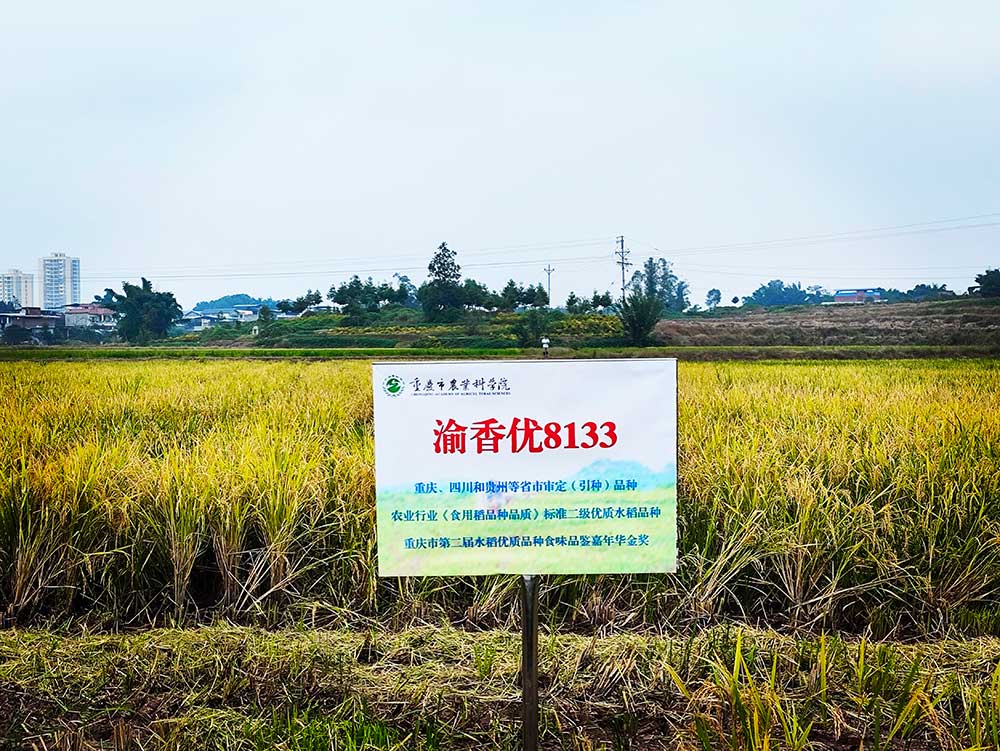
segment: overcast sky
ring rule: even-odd
[[[619,286],[613,239],[623,233],[633,259],[665,255],[701,304],[712,286],[729,299],[775,277],[833,288],[867,285],[908,287],[934,280],[964,291],[976,273],[1000,260],[1000,4],[985,2],[725,3],[563,2],[289,3],[96,2],[8,3],[0,23],[0,266],[37,272],[37,257],[58,250],[81,258],[84,297],[143,273],[189,308],[199,300],[237,292],[284,298],[346,279],[352,272],[384,279],[397,269],[420,282],[433,249],[443,240],[458,251],[464,273],[498,287],[511,275],[523,283],[545,281],[544,265],[552,263],[552,298]],[[871,235],[770,244],[765,241],[914,224]]]

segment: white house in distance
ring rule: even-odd
[[[63,310],[66,327],[110,329],[115,327],[114,311],[96,304],[79,304],[66,306]]]
[[[10,303],[16,301],[23,307],[34,307],[34,275],[25,273],[17,269],[11,269],[6,272],[0,273],[0,301]]]
[[[68,305],[78,304],[81,300],[80,281],[80,258],[67,257],[64,253],[54,253],[39,260],[39,281],[41,293],[41,308],[48,310],[59,310]]]
[[[213,327],[222,321],[221,316],[192,310],[184,314],[180,324],[186,331],[202,331]]]
[[[261,304],[254,303],[252,304],[237,304],[233,306],[236,321],[243,322],[250,322],[257,321],[259,317],[259,313],[262,306]]]

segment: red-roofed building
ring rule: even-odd
[[[63,310],[66,327],[91,328],[111,328],[115,326],[115,312],[98,304],[79,304],[66,306]]]

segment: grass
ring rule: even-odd
[[[58,635],[19,630],[0,633],[0,702],[10,723],[7,737],[29,740],[38,748],[64,748],[69,738],[83,746],[123,738],[142,748],[258,749],[389,749],[518,748],[519,637],[507,631],[464,632],[446,626],[414,628],[400,633],[300,630],[272,632],[226,625],[192,630],[155,630],[126,635]],[[543,747],[567,749],[663,749],[948,748],[995,748],[1000,734],[1000,641],[946,641],[912,645],[826,636],[792,637],[764,630],[723,626],[688,637],[622,635],[601,639],[569,634],[543,634],[539,649]]]

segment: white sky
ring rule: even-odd
[[[613,237],[624,233],[634,261],[663,254],[693,287],[693,303],[717,286],[726,300],[772,278],[836,287],[944,282],[961,292],[984,267],[1000,265],[1000,214],[926,227],[947,230],[887,237],[703,250],[681,250],[1000,213],[1000,5],[994,2],[744,3],[209,3],[10,3],[0,22],[0,267],[37,272],[37,257],[57,250],[81,257],[85,298],[142,273],[190,307],[199,300],[237,292],[280,298],[345,280],[353,271],[380,279],[399,268],[420,283],[432,250],[444,239],[457,251],[465,272],[497,288],[511,275],[523,283],[544,281],[543,267],[551,262],[553,298],[617,286]]]

